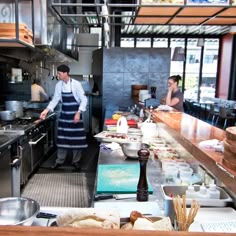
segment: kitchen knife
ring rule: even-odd
[[[95,195],[94,200],[96,201],[110,199],[114,199],[118,200],[129,199],[136,198],[136,194],[97,194],[99,195]]]

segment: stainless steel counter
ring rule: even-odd
[[[163,215],[163,198],[160,190],[160,186],[163,182],[163,175],[161,170],[160,161],[155,159],[150,156],[147,165],[147,177],[151,186],[153,190],[153,194],[149,194],[149,199],[148,203],[142,202],[138,202],[135,198],[118,200],[114,199],[101,200],[93,202],[95,208],[98,207],[103,207],[104,205],[119,208],[122,202],[122,207],[127,209],[124,213],[123,211],[123,216],[126,217],[130,215],[125,215],[127,210],[130,214],[129,210],[129,206],[135,210],[146,208],[146,211],[148,207],[150,212],[145,212],[145,214],[159,215]],[[98,164],[138,164],[139,162],[138,160],[126,158],[123,153],[121,149],[110,152],[105,151],[101,149],[99,155],[99,159]],[[95,192],[96,194],[96,189]]]

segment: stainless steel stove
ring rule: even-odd
[[[14,133],[12,132],[19,134],[19,135],[23,135],[24,134],[35,126],[35,124],[34,122],[39,118],[31,119],[25,119],[19,118],[13,121],[11,121],[5,122],[7,121],[2,121],[0,124],[0,134],[5,133]]]

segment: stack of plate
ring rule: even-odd
[[[235,171],[236,171],[236,128],[235,126],[233,127],[228,127],[226,130],[226,138],[224,142],[224,152],[223,163],[229,168]]]

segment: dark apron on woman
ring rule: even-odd
[[[82,117],[81,115],[81,118],[79,122],[75,124],[74,121],[74,117],[76,112],[78,112],[79,105],[75,98],[74,97],[72,92],[62,92],[62,107],[59,119],[58,125],[57,142],[57,146],[58,148],[69,149],[82,149],[87,148],[87,144],[86,135],[84,128]]]

